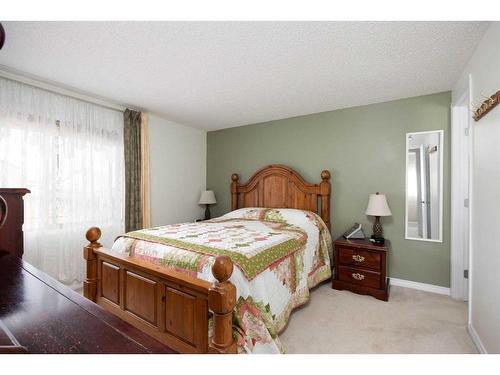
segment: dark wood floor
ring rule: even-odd
[[[0,256],[0,352],[61,353],[174,353],[171,349],[141,332],[70,289],[66,287],[20,259],[9,256]]]

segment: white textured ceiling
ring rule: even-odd
[[[450,90],[488,26],[486,22],[3,22],[7,40],[0,54],[0,64],[156,113],[176,122],[211,130],[426,94]]]

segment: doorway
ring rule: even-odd
[[[450,277],[451,285],[451,296],[456,299],[468,301],[469,287],[470,217],[470,209],[469,192],[470,188],[471,140],[472,135],[470,131],[469,122],[470,117],[469,90],[467,89],[459,99],[452,104],[451,113],[451,188],[451,273]]]

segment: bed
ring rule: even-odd
[[[331,277],[330,194],[330,173],[326,170],[321,173],[321,182],[317,184],[308,183],[295,171],[284,165],[271,165],[257,171],[246,184],[240,184],[238,174],[231,175],[231,212],[218,218],[198,223],[175,224],[127,233],[117,238],[111,249],[106,249],[98,243],[101,233],[98,227],[89,228],[86,236],[90,243],[83,249],[87,267],[84,285],[84,296],[180,353],[283,353],[278,334],[286,326],[291,310],[309,301],[309,289]]]

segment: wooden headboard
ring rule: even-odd
[[[246,184],[239,184],[239,177],[236,173],[231,176],[231,209],[234,210],[239,208],[250,207],[291,208],[313,211],[319,214],[330,230],[330,198],[331,194],[330,173],[327,169],[321,172],[322,183],[316,184],[309,183],[304,180],[301,175],[292,169],[284,165],[269,165],[257,171],[249,180]]]

